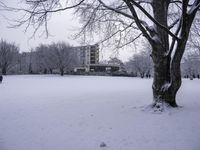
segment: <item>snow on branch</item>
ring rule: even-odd
[[[165,31],[171,36],[177,40],[179,40],[179,38],[168,29],[168,28],[161,24],[150,15],[141,5],[133,0],[130,0],[132,3],[133,4],[141,10],[149,19],[159,27]]]
[[[152,4],[152,0],[138,0],[137,3],[142,4],[142,3],[147,4]]]
[[[178,23],[180,19],[179,18],[175,20],[172,24],[167,27],[170,29],[171,29]],[[177,36],[176,33],[175,35]]]
[[[166,91],[170,88],[171,84],[172,83],[167,83],[169,82],[165,83],[163,86],[162,84],[161,91],[165,92]]]
[[[115,12],[122,15],[131,19],[134,19],[132,16],[119,10],[119,9],[111,7],[105,4],[102,0],[98,0],[100,4],[101,4],[106,8]]]
[[[189,15],[191,15],[195,13],[196,13],[196,12],[200,7],[200,0],[196,0],[193,4],[189,11],[188,12]]]
[[[144,26],[144,24],[142,24],[142,22],[139,18],[134,7],[133,6],[129,1],[125,1],[125,2],[129,8],[132,14],[133,18],[134,19],[136,24],[143,34],[149,41],[149,42],[153,42],[153,40],[149,34],[147,32]],[[146,26],[147,28],[147,23]]]

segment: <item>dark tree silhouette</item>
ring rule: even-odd
[[[3,40],[1,40],[0,43],[0,69],[2,70],[2,74],[5,75],[6,75],[8,70],[10,69],[18,63],[19,50],[18,46],[17,46],[13,43],[9,43]]]

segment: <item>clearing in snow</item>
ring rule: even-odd
[[[161,114],[157,114],[142,111],[142,106],[149,105],[152,101],[152,91],[151,87],[152,83],[152,79],[146,79],[119,77],[76,76],[66,76],[62,77],[53,75],[42,76],[38,75],[33,76],[27,75],[19,76],[5,76],[4,80],[0,86],[0,150],[103,150],[184,150],[200,150],[200,101],[199,96],[200,80],[184,80],[181,88],[178,94],[177,103],[184,108],[172,109]]]

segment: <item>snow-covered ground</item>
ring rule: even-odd
[[[179,105],[184,107],[177,110],[172,110],[159,114],[154,114],[150,112],[143,112],[141,106],[151,103],[152,99],[151,85],[152,80],[147,79],[116,77],[71,76],[26,76],[8,76],[4,77],[4,81],[0,86],[0,150],[170,150],[200,150],[200,80],[184,80],[183,85],[178,94],[177,100]]]

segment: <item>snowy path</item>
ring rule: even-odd
[[[161,114],[154,114],[141,111],[141,107],[152,102],[151,86],[152,80],[133,78],[109,77],[64,76],[65,77],[53,76],[39,76],[7,76],[2,84],[0,84],[0,150],[170,150],[200,150],[200,80],[184,80],[183,85],[178,95],[178,104],[183,106],[183,108]],[[102,142],[106,143],[106,147],[99,147]]]

